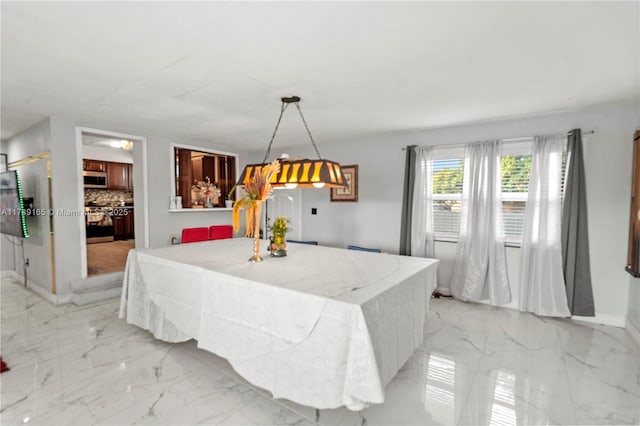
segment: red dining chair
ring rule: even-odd
[[[233,229],[232,225],[214,225],[209,228],[209,240],[226,239],[233,237]]]
[[[198,227],[196,228],[186,228],[182,230],[182,243],[188,243],[206,241],[208,240],[209,232],[208,227]]]

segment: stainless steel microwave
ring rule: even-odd
[[[83,171],[84,188],[107,188],[107,172],[87,171]]]

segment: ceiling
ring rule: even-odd
[[[78,124],[142,136],[163,135],[178,142],[206,141],[246,149],[265,149],[278,116],[281,96],[299,95],[303,112],[318,143],[383,132],[411,130],[586,107],[595,104],[639,101],[640,18],[638,2],[213,2],[2,2],[1,7],[2,64],[1,137],[5,140],[49,115],[69,116]],[[293,108],[286,113],[279,135],[282,145],[308,144],[300,119]]]

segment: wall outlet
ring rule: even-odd
[[[311,208],[311,213],[312,215],[316,215],[317,213],[317,208]]]

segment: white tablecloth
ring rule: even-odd
[[[161,248],[130,251],[125,272],[120,312],[120,317],[153,333],[156,338],[170,342],[178,342],[196,338],[199,347],[226,358],[238,373],[254,384],[270,391],[275,398],[284,398],[317,408],[334,408],[344,405],[351,410],[360,410],[369,404],[384,402],[384,388],[421,342],[431,293],[436,287],[437,260],[382,254],[289,243],[287,258],[270,258],[266,253],[264,262],[254,263],[246,261],[252,253],[252,239],[235,238]]]

